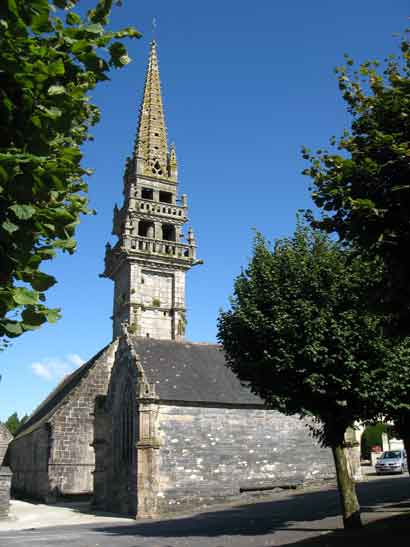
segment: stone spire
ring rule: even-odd
[[[134,154],[135,159],[142,165],[142,174],[167,177],[168,175],[168,153],[167,138],[161,92],[156,42],[153,40],[151,44],[151,48],[146,75],[144,93],[139,115],[139,119]]]
[[[196,259],[196,241],[192,228],[185,236],[184,227],[188,220],[188,208],[187,195],[178,193],[178,167],[175,146],[171,145],[169,153],[168,148],[161,94],[156,45],[152,41],[133,157],[127,160],[124,175],[124,200],[122,208],[114,207],[113,233],[118,239],[114,246],[106,245],[104,276],[114,280],[113,333],[114,339],[125,331],[138,336],[160,339],[183,340],[186,323],[185,288],[185,274],[192,266],[202,262]]]

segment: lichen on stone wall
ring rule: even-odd
[[[180,315],[178,322],[177,330],[177,334],[180,336],[184,336],[186,332],[186,328],[187,322],[186,315],[184,311],[181,311],[179,315]]]
[[[137,332],[138,326],[136,321],[135,321],[129,325],[127,331],[128,329],[128,333],[132,334],[136,334]]]

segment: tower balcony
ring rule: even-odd
[[[172,257],[190,262],[196,259],[196,247],[188,243],[183,243],[166,240],[159,240],[142,236],[131,236],[124,238],[124,243],[127,249],[133,251],[147,253],[153,255]]]
[[[168,203],[138,198],[134,200],[135,205],[133,209],[137,212],[142,214],[155,215],[163,216],[169,218],[170,216],[185,223],[188,220],[187,215],[187,207],[175,204]]]
[[[124,255],[129,257],[154,258],[170,260],[185,266],[188,268],[197,262],[196,257],[196,245],[188,243],[182,243],[174,241],[154,239],[142,236],[125,236],[121,244],[120,240],[113,248],[107,243],[105,258],[105,270],[103,276],[110,277],[116,269],[119,263],[119,257]]]

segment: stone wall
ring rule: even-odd
[[[43,499],[47,496],[49,490],[48,471],[48,463],[51,439],[50,436],[50,429],[46,424],[42,424],[37,428],[26,432],[26,434],[16,437],[10,445],[8,459],[11,468],[13,472],[12,487],[13,495],[20,497],[25,497]]]
[[[96,451],[96,471],[94,475],[94,501],[97,506],[104,509],[144,517],[152,517],[237,498],[242,490],[294,485],[334,477],[334,468],[330,450],[322,448],[311,438],[304,422],[295,417],[287,417],[275,411],[247,408],[220,408],[159,404],[153,400],[143,398],[136,402],[133,452],[131,458],[124,460],[122,454],[124,428],[121,424],[121,413],[127,402],[115,395],[109,400],[101,399],[96,409],[96,426],[94,444]],[[117,394],[123,392],[125,378],[121,374],[116,383]]]
[[[94,439],[93,445],[95,453],[94,491],[93,502],[96,507],[125,514],[131,514],[135,517],[137,510],[137,480],[136,441],[139,436],[138,432],[136,394],[138,383],[139,370],[134,365],[134,359],[129,351],[124,351],[124,346],[120,346],[117,356],[117,363],[112,373],[110,389],[106,397],[100,396],[96,398],[95,406]]]
[[[264,487],[322,479],[334,476],[334,469],[330,450],[322,448],[311,438],[303,422],[296,417],[288,417],[274,411],[245,409],[188,407],[160,405],[157,420],[157,433],[161,448],[156,451],[159,478],[157,488],[157,512],[162,513],[212,502],[237,496],[241,489]]]
[[[94,450],[92,446],[93,439],[95,398],[99,395],[106,393],[117,344],[113,343],[99,358],[82,381],[69,395],[62,406],[55,412],[50,421],[52,433],[52,439],[49,464],[49,476],[50,492],[56,495],[83,494],[91,494],[93,489],[93,472],[95,464]]]
[[[8,446],[11,441],[13,437],[9,430],[7,428],[4,424],[0,423],[0,466],[2,466],[7,450]]]
[[[9,513],[10,498],[11,472],[9,468],[0,466],[0,521],[7,518]]]

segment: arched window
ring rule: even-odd
[[[154,238],[154,223],[149,221],[143,220],[139,222],[138,229],[138,235],[141,236],[145,237]]]
[[[135,433],[134,428],[134,404],[131,390],[127,389],[126,393],[124,394],[120,417],[120,449],[121,461],[125,463],[130,463],[133,461]]]

